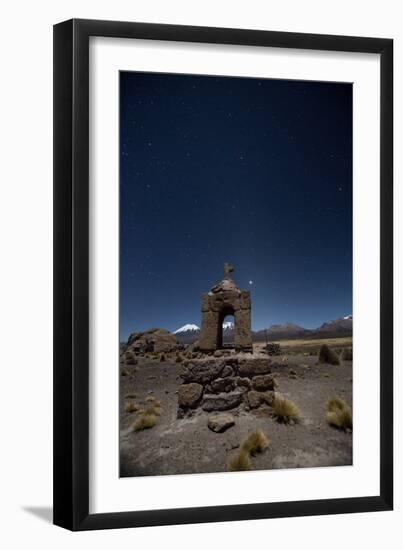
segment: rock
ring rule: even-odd
[[[219,411],[231,409],[237,407],[242,401],[242,392],[236,391],[235,392],[216,394],[204,394],[202,405],[202,409],[206,411]]]
[[[257,375],[267,374],[271,372],[271,361],[269,358],[261,357],[263,358],[255,357],[256,358],[244,359],[239,363],[238,371],[240,376],[244,376],[251,377]]]
[[[248,389],[252,388],[251,387],[251,383],[250,379],[246,378],[237,377],[236,379],[236,383],[238,387],[242,387]]]
[[[184,384],[179,387],[178,394],[178,403],[180,407],[184,408],[195,407],[200,399],[202,395],[203,391],[203,387],[199,384],[195,383],[188,384]]]
[[[234,375],[234,371],[232,367],[228,365],[226,365],[223,370],[221,374],[221,376],[222,378],[229,377]]]
[[[219,378],[217,379],[212,381],[211,384],[212,391],[215,393],[228,392],[233,391],[235,388],[236,384],[234,379],[226,378]]]
[[[259,407],[261,405],[262,401],[261,393],[254,390],[252,390],[247,393],[247,398],[248,404],[251,409],[255,409]]]
[[[257,375],[252,378],[252,385],[255,390],[260,391],[270,390],[274,390],[274,385],[275,383],[273,377],[270,375]]]
[[[176,350],[177,346],[176,336],[165,329],[153,328],[144,332],[132,333],[129,337],[126,348],[126,352],[131,351],[135,353],[144,353],[153,352],[157,353],[168,352]]]
[[[214,357],[215,357],[219,358],[223,356],[223,353],[219,350],[214,351],[214,355],[213,353]]]
[[[210,359],[205,360],[191,361],[186,361],[183,369],[180,375],[184,382],[196,382],[204,385],[219,377],[225,366],[222,359]]]
[[[137,364],[137,360],[133,352],[131,351],[127,351],[122,355],[124,362],[128,365],[135,365]]]
[[[226,358],[225,359],[225,365],[231,366],[234,370],[235,371],[238,365],[238,358],[236,357],[230,356]]]
[[[273,404],[273,403],[275,396],[275,392],[273,391],[268,391],[260,393],[261,401],[271,407]]]
[[[268,343],[265,348],[266,351],[268,355],[272,356],[276,356],[281,355],[282,351],[281,352],[281,347],[279,344],[273,343]]]
[[[208,421],[208,427],[213,431],[217,433],[223,432],[234,425],[235,421],[234,417],[230,414],[226,413],[218,414],[209,416]]]

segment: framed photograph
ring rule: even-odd
[[[392,187],[393,41],[385,39],[72,19],[54,26],[54,524],[73,530],[82,530],[390,510],[393,505],[393,200]]]

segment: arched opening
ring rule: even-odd
[[[217,349],[227,348],[235,348],[235,323],[234,310],[230,307],[226,307],[220,312],[218,326]]]

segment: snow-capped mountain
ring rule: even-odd
[[[252,331],[252,335],[253,341],[263,341],[267,338],[270,340],[277,340],[293,338],[316,338],[350,336],[352,335],[353,318],[351,314],[340,318],[326,322],[316,329],[308,329],[289,322],[282,324],[273,325],[266,329],[255,332]],[[200,333],[200,328],[194,324],[186,324],[173,332],[176,336],[178,343],[183,344],[189,344],[198,340]],[[228,343],[233,342],[234,336],[234,322],[226,320],[223,324],[223,339],[224,343]]]
[[[352,334],[352,329],[353,321],[352,314],[339,319],[332,320],[322,324],[322,325],[315,331],[321,335],[325,334],[331,336],[348,336]]]
[[[197,325],[193,324],[186,324],[175,331],[174,330],[174,334],[189,333],[199,332],[201,330],[200,329]]]

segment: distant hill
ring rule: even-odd
[[[268,329],[264,329],[260,331],[255,332],[253,339],[256,341],[264,341],[266,338],[266,333],[269,340],[283,339],[296,338],[303,338],[311,335],[312,331],[309,330],[295,324],[288,322],[281,325],[279,324],[271,325]]]

